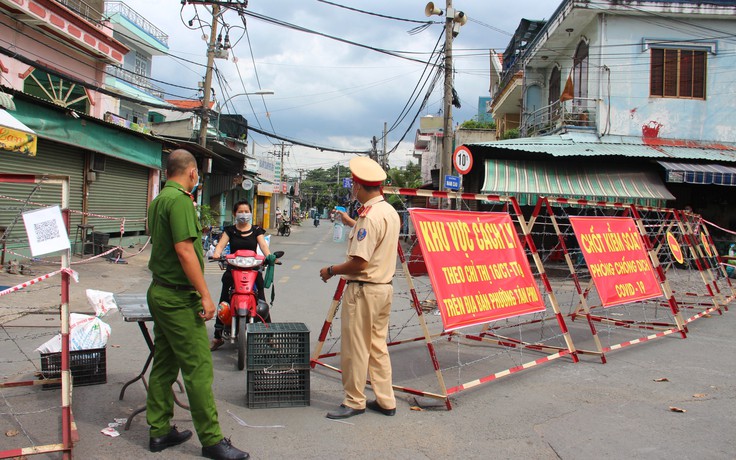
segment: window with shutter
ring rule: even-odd
[[[706,51],[664,48],[652,48],[650,58],[650,96],[655,97],[705,99],[706,93],[705,89],[706,67],[707,62]]]

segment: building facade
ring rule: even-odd
[[[155,192],[161,166],[161,153],[165,143],[121,123],[112,123],[109,114],[118,114],[120,109],[118,93],[105,89],[109,67],[122,67],[131,49],[115,38],[112,23],[105,17],[103,1],[0,0],[0,33],[13,49],[0,49],[0,68],[3,93],[13,96],[14,108],[9,113],[36,133],[38,139],[36,155],[29,156],[0,150],[0,170],[5,173],[64,174],[70,177],[71,236],[75,252],[81,242],[76,237],[78,229],[120,238],[109,243],[125,244],[122,238],[145,241],[147,206]],[[0,194],[18,199],[29,199],[35,206],[58,204],[59,194],[51,186],[29,198],[26,190],[4,186]],[[17,210],[4,206],[0,214],[0,227],[9,228],[17,217]],[[23,235],[17,225],[11,237]]]
[[[473,192],[525,195],[531,203],[536,196],[556,194],[592,199],[608,199],[682,208],[690,206],[707,218],[734,228],[729,209],[736,201],[732,185],[736,183],[736,100],[730,76],[736,65],[736,5],[733,1],[719,0],[693,1],[642,1],[636,2],[563,0],[548,21],[523,20],[505,53],[499,87],[493,94],[492,111],[498,126],[498,138],[518,127],[518,139],[470,144],[477,161],[467,183]],[[571,184],[597,184],[591,188],[576,187]],[[538,184],[557,184],[553,189]],[[637,191],[636,184],[647,184]],[[603,179],[613,186],[603,186]]]

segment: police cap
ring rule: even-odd
[[[368,186],[380,186],[387,177],[386,173],[377,162],[367,157],[362,157],[358,156],[351,159],[349,163],[349,168],[352,174],[354,181],[360,184]]]

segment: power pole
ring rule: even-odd
[[[384,122],[383,139],[383,160],[382,165],[384,170],[388,170],[388,163],[387,142],[387,122]]]
[[[216,4],[212,6],[213,10],[213,18],[210,37],[208,45],[207,56],[207,65],[203,90],[202,111],[200,120],[199,143],[202,147],[206,147],[207,130],[209,119],[209,107],[212,84],[212,76],[214,64],[215,50],[218,22],[218,18],[220,11],[220,7]]]
[[[370,158],[378,162],[377,151],[377,139],[374,135],[371,140],[371,146]]]
[[[444,96],[444,104],[443,146],[441,156],[439,182],[439,189],[442,191],[446,190],[444,183],[444,176],[452,174],[452,142],[453,138],[452,125],[452,52],[453,30],[454,14],[446,14],[445,37]],[[452,0],[446,0],[446,12],[452,12]]]

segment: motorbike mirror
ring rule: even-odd
[[[273,253],[277,259],[282,257],[284,255],[284,251],[277,251]]]

